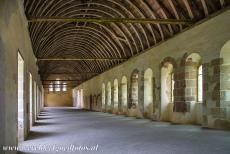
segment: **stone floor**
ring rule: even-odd
[[[226,131],[203,129],[199,126],[187,125],[174,125],[164,122],[154,122],[144,119],[135,119],[130,117],[118,116],[106,113],[92,112],[68,108],[47,108],[42,111],[36,124],[33,128],[27,140],[21,143],[19,147],[27,149],[18,153],[23,154],[31,153],[36,154],[50,153],[49,154],[59,153],[64,154],[66,153],[71,154],[79,153],[118,154],[230,154],[230,131]],[[35,151],[33,150],[40,148],[40,149]],[[70,149],[64,149],[63,147],[68,148]]]

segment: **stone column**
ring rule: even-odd
[[[185,102],[185,88],[186,84],[184,71],[184,67],[179,67],[175,69],[174,74],[174,100],[173,104],[174,102],[173,111],[176,112],[185,112],[187,109]]]
[[[122,114],[122,83],[121,83],[119,84],[118,85],[118,114]]]
[[[183,66],[179,68],[178,68],[174,74],[174,79],[175,83],[174,88],[174,112],[190,112],[194,105],[197,100],[197,81],[198,69],[199,63],[191,61],[186,61],[183,68]]]
[[[114,109],[114,86],[111,86],[111,101],[110,112],[113,113]]]
[[[105,87],[105,112],[108,112],[108,93],[107,84]]]
[[[203,106],[203,121],[202,126],[205,127],[213,128],[230,129],[230,114],[229,109],[230,97],[229,99],[230,93],[230,82],[229,80],[230,76],[229,69],[230,71],[230,67],[229,65],[225,65],[223,64],[223,60],[222,58],[219,58],[212,60],[210,64],[206,64],[205,66],[204,73],[204,98],[205,100]]]
[[[140,75],[138,79],[138,108],[139,110],[138,117],[142,118],[144,113],[144,71],[140,71],[142,72],[138,75]]]

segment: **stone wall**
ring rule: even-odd
[[[24,78],[25,76],[24,83],[24,118],[25,116],[24,122],[25,128],[24,133],[26,138],[29,128],[29,115],[28,111],[29,105],[29,73],[31,73],[38,86],[40,90],[42,90],[40,86],[41,85],[39,76],[38,75],[38,70],[35,57],[32,48],[25,18],[22,1],[20,0],[1,0],[0,3],[0,137],[0,153],[5,154],[16,153],[16,151],[2,151],[2,145],[17,145],[17,89],[18,81],[17,76],[18,54],[19,50],[24,60]]]
[[[45,107],[62,107],[60,106],[68,107],[72,107],[73,105],[73,100],[72,91],[73,90],[69,89],[65,92],[61,91],[62,92],[48,92],[48,89],[45,90],[44,99]]]
[[[121,64],[97,76],[75,88],[76,89],[84,89],[84,100],[85,108],[89,108],[89,96],[101,93],[103,82],[107,86],[108,81],[112,83],[117,79],[121,88],[121,81],[123,76],[126,76],[128,81],[128,104],[131,103],[130,97],[131,91],[131,77],[134,70],[138,70],[138,104],[136,104],[136,108],[126,108],[128,116],[133,116],[141,118],[143,117],[144,85],[144,73],[149,67],[153,72],[154,84],[153,111],[151,119],[156,120],[160,120],[161,112],[161,70],[162,62],[168,57],[174,60],[177,67],[174,70],[175,89],[174,94],[174,102],[168,104],[168,113],[170,118],[169,121],[176,123],[184,123],[201,124],[205,127],[218,128],[226,128],[227,124],[230,120],[223,117],[222,119],[221,116],[229,115],[229,111],[220,107],[220,84],[218,84],[220,81],[220,66],[212,61],[219,58],[221,49],[230,38],[230,26],[229,28],[230,22],[229,18],[230,14],[230,10],[227,9],[215,15],[198,23],[194,26],[166,41],[165,41],[141,54],[136,56]],[[186,61],[188,56],[196,52],[201,58],[200,64],[204,65],[203,73],[204,87],[203,102],[197,102],[197,89],[195,86],[198,80],[193,76],[198,73],[196,68],[198,63]],[[106,101],[107,99],[107,92],[106,94]]]

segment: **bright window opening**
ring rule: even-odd
[[[24,140],[24,61],[19,52],[18,55],[18,141],[20,142]]]
[[[66,92],[64,91],[67,91],[67,84],[65,83],[63,83],[62,90],[62,91]]]
[[[49,92],[53,92],[54,91],[53,88],[53,84],[52,82],[49,86]]]
[[[202,65],[201,65],[198,70],[198,102],[202,102],[203,100],[203,69]]]
[[[29,98],[30,98],[29,102],[30,100],[29,107],[30,105],[29,109],[30,111],[29,110],[30,117],[29,121],[30,119],[30,129],[32,127],[33,123],[33,115],[32,117],[33,111],[33,81],[31,73],[29,73],[29,80],[30,78],[29,83]]]
[[[59,82],[60,79],[55,79],[58,81],[55,81],[55,91],[60,92],[61,90],[60,80]]]

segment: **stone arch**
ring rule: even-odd
[[[164,58],[162,62],[160,64],[160,69],[167,63],[171,63],[172,64],[174,69],[178,66],[177,65],[175,59],[171,57],[167,57],[165,58]]]
[[[221,49],[220,53],[220,57],[223,61],[223,64],[221,65],[230,65],[230,40],[228,41],[227,41]]]
[[[185,77],[184,75],[186,87],[185,92],[185,96],[187,101],[202,102],[203,100],[203,74],[202,69],[203,71],[202,65],[202,61],[201,56],[197,53],[191,53],[186,57],[185,64]]]
[[[222,62],[220,66],[220,106],[223,107],[227,107],[227,104],[230,104],[230,88],[229,90],[230,82],[230,40],[225,43],[220,52],[220,57]],[[230,117],[229,115],[229,119],[230,121]]]

